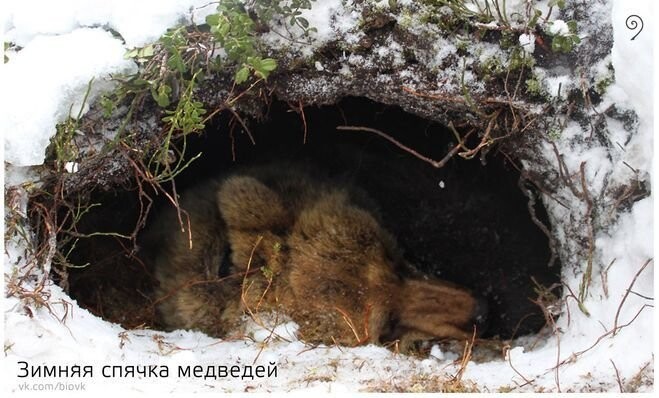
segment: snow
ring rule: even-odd
[[[79,171],[79,163],[75,162],[66,162],[64,166],[65,170],[69,173],[75,173]]]
[[[524,33],[525,34],[521,34],[518,40],[523,49],[529,54],[532,54],[535,50],[535,37],[536,36],[531,33],[528,34]]]
[[[89,102],[93,101],[101,91],[108,90],[111,86],[106,79],[111,74],[129,73],[137,69],[132,62],[124,59],[125,47],[108,32],[101,29],[81,28],[71,32],[53,36],[39,36],[30,41],[23,50],[14,55],[6,67],[1,79],[5,92],[12,93],[11,97],[3,96],[1,105],[4,113],[0,126],[3,131],[13,132],[5,136],[5,147],[6,161],[16,166],[29,166],[43,163],[46,148],[55,132],[55,125],[63,121],[69,116],[75,117],[79,114],[90,82],[94,79],[83,113]]]
[[[638,112],[640,122],[639,133],[632,138],[632,142],[628,146],[628,156],[634,158],[633,166],[641,170],[651,170],[652,166],[653,153],[654,101],[649,101],[653,96],[655,85],[653,72],[653,41],[656,34],[653,30],[653,24],[646,22],[642,32],[633,41],[629,40],[636,34],[624,26],[625,19],[630,15],[652,15],[651,2],[637,2],[631,3],[615,2],[612,12],[612,18],[618,22],[619,29],[614,29],[614,41],[611,60],[616,72],[616,90],[610,94],[615,96],[614,101]]]
[[[551,35],[563,36],[568,34],[570,33],[569,28],[566,22],[562,20],[555,20],[548,24],[548,30]]]
[[[214,10],[214,4],[204,0],[189,0],[185,1],[173,0],[114,0],[110,2],[102,0],[35,0],[30,2],[12,1],[6,2],[11,27],[6,33],[6,39],[23,47],[34,38],[40,35],[53,35],[66,33],[80,27],[91,27],[101,25],[106,25],[119,33],[129,48],[143,46],[158,39],[168,28],[185,19],[199,23],[203,22],[206,15]]]
[[[313,35],[317,46],[319,46],[325,43],[338,34],[344,33],[354,28],[356,23],[360,17],[357,12],[348,12],[349,8],[344,6],[342,0],[325,0],[315,2],[310,10],[302,10],[301,16],[307,19],[310,25],[318,30]]]
[[[18,378],[20,360],[34,366],[77,365],[94,367],[94,378],[63,378],[67,382],[85,382],[88,393],[127,392],[157,393],[270,391],[347,392],[399,383],[413,375],[456,375],[458,354],[433,345],[428,358],[408,358],[381,347],[308,347],[296,338],[296,325],[288,321],[270,328],[247,321],[248,338],[218,340],[193,331],[124,330],[81,309],[58,285],[46,285],[51,309],[32,305],[29,311],[16,296],[3,297],[4,328],[3,389],[14,393],[23,381],[58,382],[57,378]],[[12,165],[6,168],[5,191],[15,196],[6,205],[24,213],[28,202],[20,186],[36,180],[33,169],[26,167],[43,163],[45,147],[55,132],[55,124],[79,112],[89,83],[94,78],[88,103],[110,87],[108,75],[133,72],[135,65],[122,57],[127,49],[149,43],[183,18],[201,21],[210,8],[205,1],[151,0],[147,1],[37,0],[28,2],[5,0],[7,15],[0,19],[4,37],[22,47],[2,69],[2,94],[0,128],[5,137],[4,159]],[[533,388],[556,391],[559,378],[561,391],[597,389],[617,392],[616,371],[628,382],[647,363],[653,363],[654,309],[646,306],[654,295],[653,246],[653,196],[637,202],[609,228],[596,234],[596,269],[585,305],[591,316],[586,316],[568,299],[569,316],[561,316],[556,324],[562,334],[530,336],[513,341],[505,356],[482,362],[469,362],[463,378],[476,382],[482,391],[496,391],[501,387],[515,387],[533,379]],[[623,127],[613,123],[612,137],[622,150],[606,154],[601,147],[583,145],[584,130],[578,124],[569,124],[555,141],[570,171],[576,171],[586,161],[586,178],[593,193],[600,196],[605,188],[604,177],[610,173],[617,182],[631,178],[627,163],[643,174],[653,173],[653,63],[652,0],[625,2],[615,0],[610,18],[614,21],[614,45],[611,57],[617,80],[606,92],[603,103],[634,110],[639,117],[638,131],[627,140]],[[355,43],[359,35],[351,32],[360,19],[338,0],[316,1],[312,10],[302,13],[316,29],[313,46],[318,46],[338,35],[350,35]],[[221,380],[176,376],[177,366],[278,365],[278,378],[227,378]],[[103,365],[165,365],[171,372],[168,378],[108,378],[100,376]],[[6,242],[4,267],[5,283],[26,270],[26,243],[14,235]],[[549,92],[554,97],[576,83],[570,76],[545,73]],[[643,33],[630,43],[630,32],[624,25],[625,16],[632,14],[647,16]],[[569,264],[562,274],[571,291],[578,291],[583,264]],[[452,43],[437,43],[433,60],[437,65],[457,51]],[[547,210],[555,226],[566,220],[566,210],[547,200]],[[350,64],[370,62],[351,54],[338,73],[351,76]],[[507,15],[524,8],[524,0],[508,1]],[[398,57],[400,43],[379,55]],[[613,327],[629,324],[617,333],[597,340]],[[565,27],[555,20],[551,31],[563,35]],[[271,36],[270,44],[294,45]],[[520,38],[520,44],[535,42],[531,36]],[[555,236],[565,238],[565,230],[558,229]],[[556,361],[567,361],[556,372]],[[413,6],[411,1],[399,1],[400,5]],[[118,32],[121,38],[115,37],[108,29]]]
[[[324,0],[312,2],[312,9],[302,9],[299,16],[307,20],[310,27],[315,27],[315,31],[309,33],[309,37],[305,36],[303,30],[297,26],[288,28],[284,30],[273,21],[270,27],[271,31],[261,37],[265,44],[282,48],[287,48],[304,56],[311,56],[314,49],[318,48],[337,36],[342,36],[346,45],[355,45],[363,35],[355,28],[361,17],[358,13],[343,5],[344,0]]]

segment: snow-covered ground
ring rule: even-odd
[[[310,349],[296,339],[264,342],[264,331],[253,327],[253,341],[223,341],[195,332],[126,331],[84,311],[56,285],[45,286],[49,293],[50,311],[44,307],[27,309],[16,296],[3,297],[4,329],[3,390],[16,393],[50,384],[71,390],[83,382],[87,393],[122,392],[159,393],[304,390],[333,393],[400,386],[414,390],[413,382],[458,372],[457,354],[433,348],[430,358],[407,358],[380,347],[339,348],[335,347]],[[99,0],[4,0],[0,20],[3,41],[18,44],[22,50],[8,53],[9,62],[2,66],[0,128],[4,136],[5,188],[30,181],[29,167],[43,162],[44,152],[57,123],[78,112],[90,80],[94,79],[92,98],[112,86],[105,80],[108,74],[133,70],[136,66],[124,58],[124,50],[156,40],[168,27],[182,20],[202,21],[204,13],[213,11],[206,0],[117,0],[110,2]],[[629,384],[644,366],[654,369],[654,312],[650,298],[654,297],[654,263],[650,261],[633,285],[634,294],[625,294],[642,266],[653,257],[653,196],[639,201],[606,232],[596,236],[596,262],[606,265],[616,260],[608,272],[608,296],[604,294],[602,278],[594,277],[586,304],[591,317],[584,316],[573,300],[567,300],[569,316],[560,316],[557,326],[563,333],[540,340],[531,351],[523,347],[529,340],[514,341],[507,357],[468,365],[462,379],[475,382],[482,392],[527,385],[517,390],[578,391],[619,391],[618,380]],[[639,129],[613,161],[629,163],[641,173],[652,173],[653,161],[653,0],[613,1],[614,45],[611,58],[617,76],[604,101],[635,110],[639,117]],[[613,167],[598,147],[590,151],[561,147],[571,168],[588,159],[589,180],[596,184],[597,170]],[[24,246],[12,239],[7,244],[4,264],[5,282],[25,266]],[[319,0],[309,19],[325,40],[333,33],[328,27],[330,10],[340,2]],[[637,14],[645,20],[644,31],[633,41],[625,23],[627,15]],[[232,365],[241,367],[239,377],[205,378],[206,371],[231,370]],[[274,364],[277,368],[276,377],[240,377],[247,368],[272,370]],[[105,377],[112,369],[133,370],[130,366],[151,367],[156,373],[132,373]],[[566,269],[563,279],[575,292],[581,279]],[[68,377],[55,371],[60,377],[44,377],[54,366],[69,371]],[[547,207],[554,222],[561,219],[560,208]],[[632,323],[628,327],[599,339],[614,327]],[[93,372],[71,374],[74,364]],[[127,42],[123,43],[108,31],[117,30]],[[190,369],[190,375],[178,375],[177,368]],[[34,370],[42,377],[19,377]],[[567,146],[571,131],[567,131],[562,139]],[[26,204],[18,197],[15,203],[19,209]],[[162,369],[168,369],[168,377],[160,377]],[[653,386],[644,386],[641,391],[651,391]],[[346,24],[354,17],[347,13]],[[566,362],[556,370],[557,362]]]

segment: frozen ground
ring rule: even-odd
[[[453,362],[459,355],[434,348],[431,357],[416,359],[399,356],[381,347],[309,349],[294,339],[264,342],[264,331],[253,328],[255,341],[219,341],[196,332],[128,331],[95,317],[77,306],[57,285],[46,286],[51,308],[26,309],[17,296],[3,297],[4,329],[3,390],[19,393],[22,383],[85,383],[87,392],[223,392],[300,390],[334,392],[404,388],[416,390],[433,380],[456,374],[459,367]],[[202,7],[207,1],[193,0],[113,1],[53,0],[5,0],[0,21],[5,41],[11,41],[24,48],[8,55],[10,60],[1,70],[2,95],[0,129],[4,133],[5,188],[30,182],[29,166],[43,163],[44,150],[58,123],[70,114],[76,115],[90,79],[96,81],[92,96],[111,85],[102,83],[109,73],[131,70],[135,66],[123,58],[123,49],[153,41],[169,26],[192,15],[189,7]],[[653,196],[636,203],[608,232],[596,235],[596,262],[605,266],[615,260],[606,281],[595,277],[585,304],[592,316],[583,316],[572,299],[556,325],[562,332],[559,338],[553,336],[515,340],[506,358],[467,365],[463,380],[475,382],[481,391],[515,390],[524,391],[618,391],[619,383],[632,383],[643,366],[653,374],[654,350],[653,308],[644,305],[653,303],[654,263],[650,261],[633,285],[634,294],[625,295],[639,270],[653,255]],[[587,159],[590,171],[588,182],[597,186],[598,171],[613,170],[625,179],[623,161],[644,173],[652,173],[653,137],[653,63],[652,0],[626,2],[614,0],[612,13],[615,42],[611,58],[617,77],[604,102],[634,109],[640,117],[638,133],[622,145],[623,151],[606,157],[601,148],[580,148],[569,139],[581,132],[577,127],[558,142],[571,168]],[[177,366],[267,366],[277,365],[277,377],[240,378],[177,377]],[[21,377],[22,360],[31,366],[93,366],[93,377]],[[110,365],[168,367],[169,377],[102,377],[102,367]],[[7,242],[4,265],[5,281],[25,269],[24,245],[14,239]],[[331,0],[308,14],[325,41],[331,34],[329,15],[338,2]],[[646,22],[644,30],[632,43],[624,22],[629,14],[641,15]],[[576,292],[581,276],[565,269],[563,279]],[[554,224],[562,219],[561,208],[547,207]],[[19,191],[8,203],[20,209],[25,206]],[[193,20],[201,21],[210,7],[197,9]],[[125,45],[108,33],[110,27],[126,39]],[[629,323],[617,333],[604,336],[609,330]],[[355,22],[349,12],[341,23]],[[640,391],[652,391],[652,385],[646,385]],[[523,348],[535,342],[533,351]],[[557,362],[566,362],[556,370]]]

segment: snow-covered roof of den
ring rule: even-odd
[[[151,393],[283,391],[304,390],[309,392],[390,391],[427,391],[427,385],[463,371],[462,380],[482,392],[523,391],[618,391],[625,389],[652,391],[654,362],[653,291],[653,195],[637,202],[608,229],[595,234],[595,262],[606,271],[593,276],[588,297],[583,301],[591,316],[585,316],[574,300],[569,300],[555,326],[561,333],[548,335],[531,350],[526,348],[536,336],[515,340],[504,358],[461,366],[457,354],[433,347],[428,358],[405,357],[380,346],[309,348],[295,338],[295,323],[280,324],[277,334],[289,336],[287,340],[267,340],[270,333],[252,324],[250,341],[222,341],[194,331],[161,332],[149,330],[127,330],[103,320],[82,309],[55,284],[40,286],[35,272],[49,273],[49,264],[39,264],[41,271],[26,262],[27,243],[16,236],[6,239],[5,262],[3,389],[10,392],[40,389],[71,392],[84,387],[86,392],[138,392]],[[5,185],[5,206],[25,215],[27,203],[24,191],[7,189],[28,186],[33,177],[30,167],[44,162],[45,150],[57,124],[78,111],[91,79],[96,80],[87,103],[112,86],[106,76],[134,70],[137,65],[123,57],[126,50],[155,41],[167,28],[185,19],[201,22],[215,7],[204,0],[84,1],[6,0],[0,20],[5,40],[22,48],[6,54],[10,60],[2,66],[2,95],[0,128],[4,135]],[[599,147],[578,146],[576,137],[583,132],[578,125],[568,126],[557,143],[568,170],[578,170],[583,162],[589,163],[583,178],[597,191],[603,177],[627,179],[630,166],[639,174],[652,174],[653,136],[653,37],[650,26],[631,43],[624,23],[628,15],[636,14],[651,22],[651,0],[628,2],[600,0],[602,17],[612,19],[614,42],[610,60],[616,71],[616,80],[608,90],[599,110],[613,104],[636,111],[639,127],[628,140],[620,125],[620,153],[612,154]],[[305,15],[317,32],[318,40],[329,40],[333,34],[346,34],[360,19],[345,9],[341,0],[318,1]],[[43,289],[50,306],[27,305],[21,292],[9,291],[11,277],[30,275],[22,284],[25,289]],[[569,266],[563,271],[564,295],[579,290],[582,274]],[[561,205],[546,205],[553,224],[567,219]],[[558,84],[580,84],[557,77],[549,91],[559,93]],[[380,54],[395,59],[401,49],[394,45]],[[437,60],[456,49],[437,45]],[[237,377],[215,378],[225,371],[233,377],[233,366],[241,367]],[[518,0],[508,7],[523,7],[525,2]],[[119,32],[124,43],[110,32]],[[178,367],[189,371],[179,375]],[[275,46],[277,38],[267,37]]]

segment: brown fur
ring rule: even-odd
[[[236,327],[244,311],[280,310],[299,323],[301,337],[308,341],[352,345],[359,343],[385,343],[399,340],[403,349],[409,348],[414,341],[441,338],[465,338],[471,336],[477,315],[482,311],[476,298],[467,290],[442,281],[420,277],[403,279],[400,270],[406,266],[394,239],[381,225],[378,214],[368,197],[357,190],[314,180],[304,173],[280,166],[247,170],[193,189],[183,197],[181,204],[190,216],[192,246],[173,209],[162,215],[146,238],[156,246],[155,273],[160,285],[157,290],[158,310],[167,329],[197,329],[218,337]],[[228,277],[218,278],[220,264],[229,261],[231,269]]]

